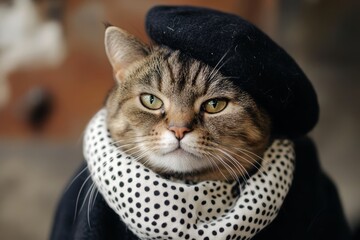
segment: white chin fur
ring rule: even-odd
[[[164,155],[150,154],[148,161],[152,166],[164,169],[165,170],[173,172],[187,173],[192,172],[203,169],[209,167],[209,162],[204,159],[200,158],[181,149],[175,151]]]
[[[166,170],[166,171],[184,173],[188,173],[204,169],[211,167],[211,162],[204,157],[203,157],[198,153],[191,151],[193,149],[185,146],[194,146],[194,142],[190,134],[187,135],[182,139],[180,144],[173,134],[169,131],[163,134],[159,145],[161,148],[160,150],[149,153],[148,158],[148,163],[152,166]],[[179,145],[181,146],[179,149]]]

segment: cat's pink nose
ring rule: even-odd
[[[186,127],[182,127],[172,126],[168,128],[170,131],[174,132],[175,136],[178,140],[180,140],[184,137],[186,133],[191,131],[192,130]]]

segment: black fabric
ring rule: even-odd
[[[266,109],[273,119],[273,134],[279,136],[295,137],[305,134],[311,130],[318,120],[319,110],[316,94],[311,84],[303,72],[291,57],[265,34],[252,24],[237,16],[209,9],[193,7],[159,6],[149,10],[146,21],[146,29],[151,39],[158,44],[165,45],[175,50],[180,50],[184,53],[213,67],[219,68],[222,74],[232,79],[236,85],[247,92],[262,106]]]
[[[124,224],[120,221],[120,217],[113,212],[111,208],[106,203],[100,194],[97,195],[94,205],[91,204],[88,210],[89,197],[85,198],[92,184],[91,178],[87,182],[86,180],[90,174],[87,170],[78,177],[76,179],[64,193],[59,203],[56,213],[50,238],[52,240],[137,240],[138,238],[128,230]],[[77,176],[86,166],[85,161],[77,172]],[[84,202],[84,207],[80,210],[81,206]],[[85,184],[83,188],[81,187]],[[77,199],[79,194],[79,199]]]
[[[295,141],[295,148],[297,159],[294,180],[293,184],[276,219],[272,223],[253,238],[255,240],[269,239],[288,240],[318,240],[322,239],[343,240],[351,239],[350,232],[342,210],[341,206],[335,186],[327,176],[322,172],[318,162],[315,148],[312,142],[307,138],[303,138]],[[131,233],[121,221],[119,216],[109,208],[103,198],[98,194],[93,209],[90,205],[89,217],[88,214],[88,203],[86,200],[83,210],[76,212],[77,216],[74,222],[75,207],[78,194],[83,184],[88,176],[88,171],[79,176],[63,195],[58,207],[54,222],[50,240],[81,240],[85,239],[90,240],[132,240],[139,239]],[[80,207],[92,183],[90,179],[82,190],[79,200]],[[84,168],[86,164],[83,164],[78,172]]]
[[[328,177],[321,169],[314,144],[309,138],[303,138],[295,141],[296,165],[293,183],[291,188],[278,216],[270,226],[259,233],[253,240],[258,240],[269,239],[269,235],[273,239],[304,239],[308,240],[323,239],[340,239],[344,240],[351,239],[350,231],[342,209],[336,188],[332,182]]]

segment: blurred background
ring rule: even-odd
[[[113,84],[112,71],[104,53],[103,41],[104,31],[103,21],[108,21],[129,31],[145,41],[144,18],[148,9],[157,4],[169,4],[170,1],[138,0],[0,0],[0,239],[27,239],[32,240],[47,239],[56,205],[71,176],[82,160],[81,147],[82,131],[91,117],[102,105],[107,92]],[[360,146],[360,110],[359,106],[360,84],[360,27],[360,1],[354,0],[339,1],[333,0],[232,0],[225,1],[209,0],[173,0],[171,4],[206,6],[238,14],[251,21],[287,50],[296,60],[313,83],[317,91],[321,109],[320,121],[310,135],[315,139],[323,167],[336,184],[350,225],[354,228],[360,221],[360,160],[356,152]]]

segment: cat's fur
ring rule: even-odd
[[[217,68],[212,68],[179,52],[163,46],[147,46],[128,33],[111,25],[106,31],[105,45],[108,58],[113,68],[116,84],[110,92],[106,104],[108,115],[107,123],[112,137],[118,146],[158,173],[165,175],[170,175],[193,180],[229,180],[248,177],[249,173],[258,167],[264,151],[269,143],[271,128],[270,118],[264,110],[258,106],[248,94],[237,87],[219,72],[224,61],[219,61]],[[140,98],[141,94],[151,94],[161,100],[163,104],[160,109],[152,110],[145,107],[141,102]],[[222,111],[212,114],[204,111],[204,103],[212,99],[224,100],[228,103]]]

